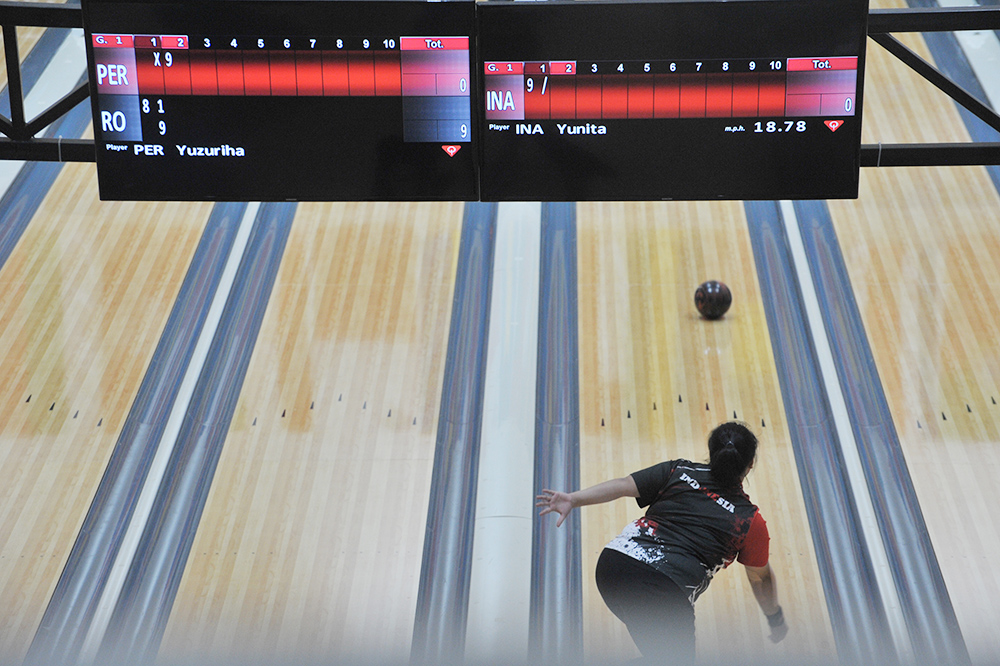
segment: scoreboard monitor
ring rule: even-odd
[[[473,75],[475,5],[472,1],[229,0],[85,0],[83,5],[94,118],[100,193],[103,199],[176,200],[477,200],[478,196],[477,125],[472,107],[476,85]]]
[[[569,2],[556,0],[538,3],[485,3],[479,6],[478,43],[483,84],[481,197],[488,200],[593,200],[857,198],[860,161],[861,103],[867,16],[867,0],[773,0],[649,2]]]

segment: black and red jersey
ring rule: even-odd
[[[640,507],[649,507],[644,517],[633,522],[607,546],[648,564],[669,577],[679,586],[688,592],[691,603],[706,589],[713,575],[736,559],[745,565],[760,566],[767,564],[769,538],[766,525],[757,508],[740,486],[724,488],[715,482],[707,465],[681,459],[661,463],[631,474],[639,491],[638,503]]]

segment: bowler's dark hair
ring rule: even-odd
[[[728,422],[720,425],[710,434],[708,442],[710,458],[709,462],[713,479],[721,486],[726,487],[739,485],[747,469],[755,459],[758,441],[756,437],[745,424],[737,422]]]

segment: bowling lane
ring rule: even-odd
[[[735,659],[816,663],[833,657],[835,650],[788,431],[742,203],[723,203],[607,203],[578,205],[581,422],[581,484],[585,486],[672,458],[707,459],[707,434],[717,423],[736,417],[750,424],[761,439],[758,462],[744,487],[766,517],[771,533],[771,562],[778,576],[780,599],[792,628],[786,641],[774,647],[766,639],[766,622],[753,597],[741,565],[719,573],[696,607],[699,658],[713,664]],[[642,513],[632,500],[583,509],[584,622],[587,656],[593,660],[638,656],[623,625],[606,609],[594,584],[594,566],[604,544]],[[735,303],[724,319],[712,322],[701,319],[692,303],[695,287],[705,279],[720,279],[732,288]]]
[[[457,203],[415,204],[300,204],[225,446],[161,646],[162,660],[312,663],[352,657],[382,663],[408,660],[414,618],[463,207]]]
[[[862,133],[862,143],[875,143],[965,142],[969,141],[969,136],[950,98],[870,39],[867,44]],[[917,33],[898,33],[896,37],[928,62],[934,63],[922,36]],[[885,9],[906,8],[906,3],[901,0],[871,0],[871,9]],[[878,169],[862,169],[862,174],[877,173]]]
[[[18,52],[19,58],[23,64],[25,58],[43,33],[45,29],[38,27],[18,27]],[[0,87],[5,87],[8,81],[5,50],[3,47],[3,36],[0,34]],[[4,111],[4,115],[9,115],[9,109]]]
[[[0,393],[0,663],[19,663],[29,646],[92,499],[170,311],[212,205],[100,203],[93,164],[66,165],[0,272],[0,366],[4,379]]]
[[[829,205],[886,397],[927,526],[962,631],[975,664],[995,664],[1000,658],[1000,638],[995,630],[1000,621],[1000,577],[993,556],[1000,546],[1000,532],[993,507],[999,504],[1000,434],[1000,299],[992,286],[1000,283],[1000,226],[1000,199],[984,168],[862,169],[860,200]],[[952,103],[870,43],[865,124],[866,141],[970,140]],[[908,41],[929,60],[933,60],[918,36]]]
[[[24,59],[34,46],[45,30],[45,27],[29,26],[17,26],[17,32],[18,52],[19,58],[23,64]],[[3,37],[0,33],[0,87],[6,86],[8,81],[6,65],[6,53],[3,47]],[[37,0],[46,4],[64,4],[64,0]],[[4,115],[9,115],[7,111]]]

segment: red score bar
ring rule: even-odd
[[[707,74],[653,74],[550,76],[523,74],[523,105],[521,109],[487,109],[487,119],[566,120],[705,118],[744,117],[782,117],[786,110],[786,88],[784,72]],[[487,76],[487,92],[509,78]]]
[[[755,67],[756,61],[740,61],[740,71],[731,70],[729,61],[719,61],[701,71],[703,62],[678,72],[651,71],[648,62],[644,73],[635,72],[635,63],[621,64],[611,73],[596,73],[598,65],[584,67],[588,71],[578,73],[575,61],[516,62],[498,61],[485,63],[486,115],[487,120],[562,120],[800,117],[807,116],[850,116],[855,114],[858,58],[854,56],[790,58],[784,61],[772,61],[771,68]]]
[[[400,49],[404,51],[415,50],[437,51],[442,50],[469,50],[469,37],[400,37]]]
[[[133,35],[105,34],[92,34],[92,43],[94,48],[133,48]]]
[[[577,74],[576,61],[525,62],[521,61],[497,61],[484,63],[484,71],[486,75],[520,74],[545,75],[555,76],[562,75],[573,75]]]
[[[152,59],[139,52],[136,57],[139,80],[139,94],[249,96],[353,97],[398,96],[402,94],[399,51],[251,51],[188,51],[187,59],[175,57],[173,67],[157,67]]]
[[[166,66],[165,55],[150,51],[137,50],[135,57],[139,94],[246,96],[398,96],[402,95],[400,55],[399,51],[316,51],[192,50],[172,53],[170,65]]]
[[[159,37],[160,41],[160,48],[167,49],[189,49],[189,41],[187,36],[175,35],[162,35]]]
[[[485,75],[516,75],[524,73],[524,62],[486,62],[484,66]]]
[[[247,96],[400,96],[401,90],[400,57],[398,52],[326,51],[227,51],[194,50],[172,57],[170,66],[166,66],[162,56],[157,59],[155,52],[136,51],[136,62],[139,94]]]
[[[112,34],[92,34],[92,43],[95,48],[125,48],[148,49],[184,50],[189,49],[189,40],[187,35],[134,35]]]
[[[113,67],[116,80],[137,82],[137,92],[141,95],[274,96],[404,96],[401,58],[438,58],[467,62],[460,52],[469,50],[469,37],[400,37],[400,50],[263,50],[251,49],[215,50],[189,49],[186,35],[129,35],[93,34],[92,41],[98,66]],[[456,70],[430,73],[435,77],[435,94],[454,94],[450,92],[438,93],[437,88],[454,89],[458,95],[467,90],[468,64],[464,74]],[[117,90],[102,91],[116,94]]]
[[[857,57],[827,57],[825,58],[791,58],[787,59],[786,71],[806,71],[857,70]]]

